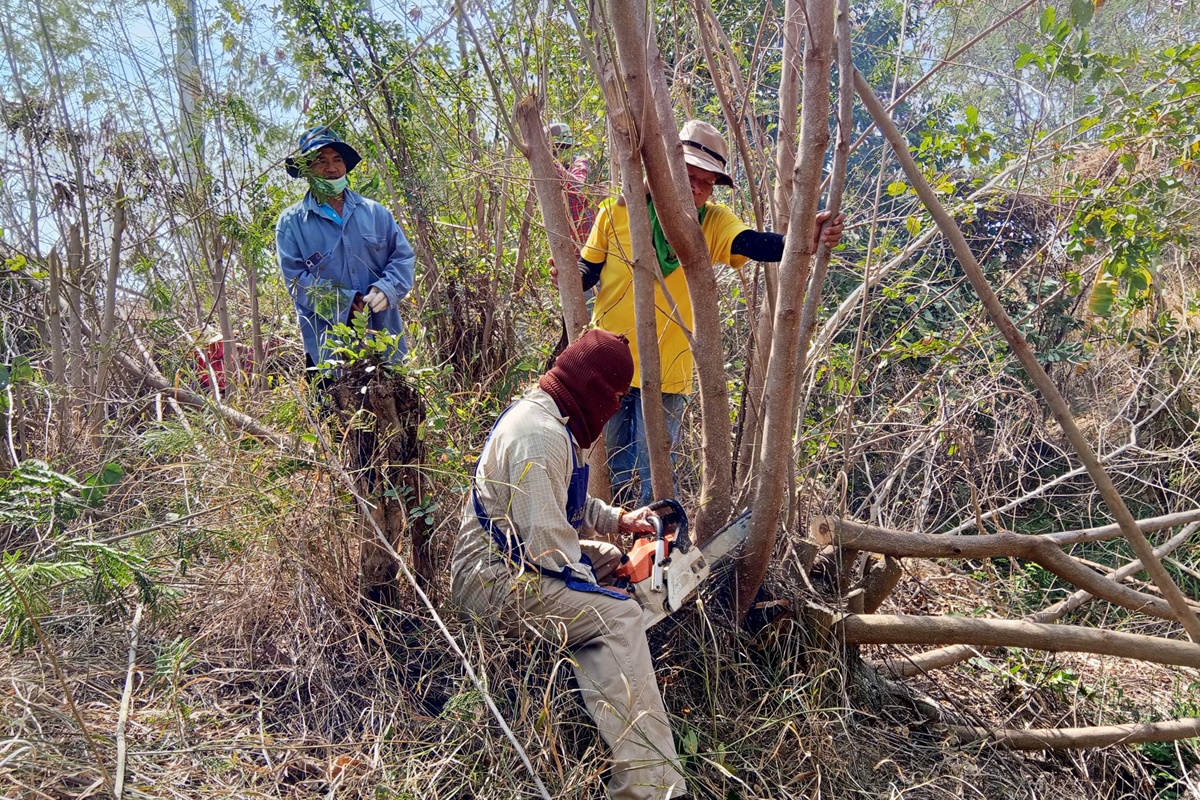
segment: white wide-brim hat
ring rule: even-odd
[[[684,159],[686,163],[718,175],[717,184],[733,187],[733,181],[727,172],[728,150],[724,139],[713,125],[699,120],[690,120],[684,124],[679,134],[684,151]]]

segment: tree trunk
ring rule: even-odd
[[[1103,747],[1151,742],[1168,742],[1200,736],[1200,718],[1192,717],[1182,719],[1149,723],[1134,723],[1106,726],[1054,729],[990,729],[974,727],[950,726],[949,731],[960,744],[972,744],[981,740],[990,741],[1003,748],[1013,750],[1059,750]]]
[[[83,350],[83,310],[81,286],[84,279],[84,254],[79,225],[72,225],[69,233],[66,293],[70,311],[69,324],[69,380],[73,396],[70,403],[72,414],[85,393],[85,356]]]
[[[566,276],[574,275],[577,256],[571,230],[566,200],[545,132],[537,98],[530,94],[517,103],[514,114],[522,139],[517,145],[529,162],[534,186],[548,236],[551,254],[563,277],[558,282],[563,317],[569,341],[573,341],[583,332],[588,320],[581,282],[577,280],[567,280]],[[591,448],[588,459],[590,469],[589,494],[607,502],[611,497],[604,443],[602,437]]]
[[[1141,531],[1108,474],[1078,427],[1064,398],[1042,367],[1028,343],[1015,326],[988,283],[960,229],[943,207],[909,152],[906,142],[862,75],[855,70],[856,88],[880,130],[893,148],[911,184],[943,233],[950,242],[957,258],[980,298],[990,318],[1000,331],[1048,406],[1081,461],[1086,467],[1098,491],[1126,538],[1193,641],[1200,642],[1200,620],[1189,606],[1187,600],[1154,554],[1151,546]]]
[[[686,175],[681,145],[671,111],[662,62],[647,19],[645,5],[629,0],[615,0],[611,8],[621,76],[626,87],[630,113],[639,121],[641,155],[651,193],[669,245],[677,253],[686,276],[693,309],[691,346],[698,374],[702,423],[702,486],[696,525],[698,539],[704,540],[728,520],[731,504],[731,430],[716,284],[708,248],[699,226]]]
[[[175,74],[179,92],[181,149],[183,156],[184,179],[194,192],[198,190],[205,174],[204,145],[204,129],[199,107],[203,97],[197,30],[197,0],[184,0],[175,7],[175,23],[177,43],[175,58]]]
[[[849,153],[849,137],[853,129],[853,69],[848,0],[838,0],[837,25],[837,39],[839,92],[836,142],[829,186],[828,210],[834,218],[840,213]],[[820,242],[805,295],[800,320],[800,338],[794,390],[792,415],[795,419],[795,433],[800,434],[803,421],[800,415],[800,400],[808,366],[807,357],[819,310],[823,287],[831,255],[831,248]],[[799,523],[798,514],[799,500],[794,470],[789,475],[789,522],[794,525]]]
[[[779,105],[776,150],[776,185],[773,205],[773,231],[787,235],[789,222],[797,146],[798,111],[800,96],[800,73],[804,20],[804,0],[785,0],[782,24],[783,39],[779,88]],[[778,286],[778,265],[767,263],[763,268],[764,290],[754,320],[754,332],[748,357],[750,361],[741,412],[741,444],[738,455],[739,486],[750,487],[754,485],[762,434],[763,399]]]
[[[116,289],[120,264],[120,254],[125,224],[125,201],[122,183],[118,180],[114,205],[112,237],[108,266],[105,282],[105,289],[98,352],[96,404],[92,407],[91,422],[93,426],[98,426],[106,416],[105,411],[111,371],[112,351],[115,346],[113,336],[115,325],[116,303]]]
[[[783,23],[783,37],[779,91],[779,117],[776,147],[776,167],[777,181],[774,205],[775,209],[774,230],[785,235],[788,229],[793,187],[791,177],[794,173],[797,148],[798,111],[800,98],[800,73],[805,11],[805,0],[785,0]]]
[[[342,443],[343,460],[347,473],[354,477],[359,493],[371,503],[371,515],[396,552],[403,552],[406,533],[411,542],[411,560],[422,589],[428,594],[437,588],[431,546],[432,519],[426,509],[429,499],[420,468],[423,461],[423,446],[417,432],[426,415],[423,398],[415,387],[382,369],[347,368],[328,393],[345,433]],[[398,606],[397,564],[375,534],[374,527],[364,522],[360,527],[359,586],[363,598],[392,607]]]
[[[264,374],[266,359],[265,348],[262,331],[262,321],[259,303],[258,290],[257,262],[251,250],[244,247],[240,251],[242,262],[246,275],[250,309],[252,351],[253,355],[251,384],[260,389],[266,387],[266,378]]]
[[[523,139],[520,149],[529,162],[533,180],[549,241],[551,253],[563,276],[575,274],[576,253],[571,231],[566,201],[541,118],[538,99],[533,95],[528,95],[516,104],[515,117]],[[574,341],[587,325],[587,314],[580,281],[563,279],[558,281],[564,319],[569,340]]]
[[[622,192],[628,216],[631,241],[635,321],[637,342],[653,343],[658,341],[658,331],[655,287],[659,276],[658,266],[647,205],[643,200],[644,194],[643,174],[639,155],[634,146],[640,135],[634,117],[628,113],[628,106],[620,91],[615,75],[611,74],[604,80],[615,153],[621,164]],[[651,493],[654,498],[672,497],[674,492],[670,447],[663,405],[660,355],[657,346],[639,347],[639,361],[641,373],[641,400],[651,472]]]
[[[67,356],[63,333],[61,307],[71,307],[64,295],[63,286],[63,265],[56,249],[52,249],[48,259],[49,283],[47,299],[48,336],[51,348],[51,363],[53,384],[56,390],[51,394],[57,401],[56,415],[58,419],[58,443],[60,451],[66,449],[72,438],[72,428],[69,398],[70,390],[67,380]]]
[[[760,467],[756,477],[752,519],[745,546],[745,557],[737,563],[737,606],[739,617],[744,618],[765,575],[776,540],[791,456],[790,443],[794,434],[793,398],[799,341],[799,318],[813,250],[812,233],[818,206],[821,174],[829,138],[827,99],[833,36],[834,8],[832,0],[809,0],[807,5],[808,35],[805,54],[803,117],[789,224],[789,232],[779,273],[779,293],[773,326],[774,332],[768,361]]]

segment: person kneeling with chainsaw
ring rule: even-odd
[[[634,364],[627,339],[605,331],[589,330],[567,347],[546,374],[499,416],[484,446],[466,500],[452,561],[452,597],[467,617],[510,637],[538,635],[562,642],[573,655],[572,665],[584,705],[611,752],[612,767],[607,789],[612,800],[648,800],[683,796],[686,791],[663,702],[656,681],[639,604],[626,593],[607,586],[623,557],[618,546],[585,537],[617,532],[635,534],[654,531],[648,506],[629,513],[588,495],[586,455],[630,387]]]

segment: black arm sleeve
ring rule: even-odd
[[[590,262],[580,257],[578,264],[582,282],[582,288],[585,292],[595,286],[599,281],[604,262]]]
[[[782,234],[749,230],[745,230],[737,235],[731,244],[731,251],[733,255],[744,256],[752,260],[763,262],[777,262],[782,259],[785,238]]]

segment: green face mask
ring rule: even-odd
[[[318,198],[330,198],[340,196],[344,190],[348,188],[348,177],[344,175],[336,179],[326,179],[315,176],[310,176],[307,178],[310,188]]]

